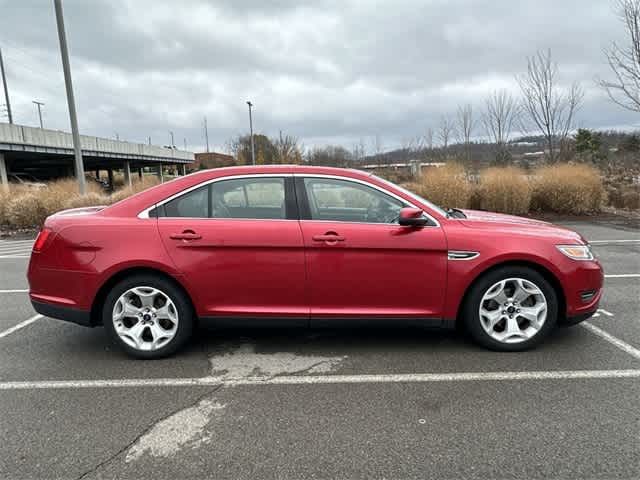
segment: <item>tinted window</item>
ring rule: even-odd
[[[402,202],[378,190],[359,183],[343,180],[319,178],[305,178],[304,182],[309,203],[311,219],[318,220],[329,220],[374,223],[397,223],[400,210],[404,205]]]
[[[166,217],[180,217],[203,218],[209,217],[209,186],[203,186],[174,199],[164,204],[164,212]]]

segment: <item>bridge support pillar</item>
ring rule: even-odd
[[[5,158],[3,153],[0,153],[0,182],[1,186],[4,191],[8,192],[9,189],[8,176]]]
[[[185,164],[181,164],[180,167],[181,175],[184,176],[187,174],[186,171],[186,166]]]
[[[143,169],[144,168],[140,167],[138,169],[138,174],[139,180],[142,180],[143,178]]]
[[[128,185],[129,189],[132,185],[130,165],[130,164],[128,161],[124,163],[124,168],[123,168],[125,187],[127,187]]]
[[[113,175],[113,171],[110,167],[107,171],[108,177],[109,186],[109,190],[112,192],[114,191]]]
[[[95,178],[99,180],[100,178],[100,170],[97,168],[95,171]]]
[[[160,183],[163,183],[163,167],[161,163],[160,163],[157,168],[157,175],[160,180]]]

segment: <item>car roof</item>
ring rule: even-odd
[[[237,175],[275,173],[310,173],[346,176],[348,172],[361,176],[370,176],[371,173],[356,169],[324,166],[299,165],[295,164],[276,164],[272,165],[249,165],[224,167],[197,171],[191,175],[215,173],[214,177],[233,175]]]

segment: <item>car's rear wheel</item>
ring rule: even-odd
[[[476,342],[490,349],[502,351],[519,351],[531,348],[539,344],[553,329],[557,321],[558,311],[557,295],[552,285],[538,272],[526,267],[510,266],[495,270],[483,276],[472,286],[463,309],[463,320],[467,329]]]
[[[191,335],[193,329],[194,315],[190,302],[182,290],[169,280],[156,275],[136,275],[125,279],[114,286],[107,296],[103,308],[103,323],[107,332],[114,342],[129,354],[137,358],[152,359],[165,357],[172,354],[184,345]]]

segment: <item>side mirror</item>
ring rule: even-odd
[[[423,216],[423,210],[416,208],[407,207],[400,210],[399,219],[399,223],[401,226],[422,227],[428,224],[428,219]]]

